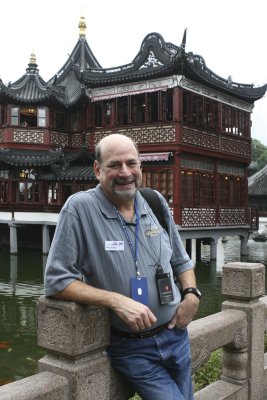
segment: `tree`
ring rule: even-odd
[[[252,139],[252,161],[258,162],[257,163],[257,171],[258,171],[264,167],[266,164],[267,166],[267,146],[263,145],[260,141],[256,139]]]

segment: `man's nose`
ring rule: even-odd
[[[131,174],[131,169],[126,163],[122,163],[119,171],[120,175],[127,175]]]

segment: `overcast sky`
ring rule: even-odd
[[[78,22],[82,14],[85,18],[87,24],[86,37],[89,45],[98,61],[104,68],[117,66],[131,62],[137,54],[146,35],[152,32],[160,33],[165,41],[180,46],[184,30],[187,27],[186,53],[190,51],[203,57],[208,68],[225,79],[231,75],[234,82],[249,84],[260,86],[267,83],[267,57],[266,44],[267,32],[266,13],[263,0],[182,0],[136,0],[132,1],[122,0],[45,0],[10,0],[1,2],[0,44],[0,77],[4,83],[13,82],[21,77],[28,66],[31,52],[35,52],[40,75],[45,80],[50,79],[63,66],[79,38]],[[267,95],[262,99],[256,102],[252,117],[252,137],[259,140],[267,146]]]

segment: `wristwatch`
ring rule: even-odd
[[[191,287],[187,288],[182,291],[183,297],[187,294],[190,293],[195,294],[193,295],[197,296],[200,300],[202,296],[200,291],[196,288],[194,287]]]

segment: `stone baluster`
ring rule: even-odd
[[[48,371],[66,377],[69,383],[70,395],[70,400],[98,400],[102,399],[109,400],[125,400],[132,396],[131,391],[112,368],[106,354],[105,349],[109,342],[109,314],[107,310],[102,308],[92,306],[82,305],[73,302],[65,301],[61,301],[50,298],[40,297],[38,307],[38,344],[46,350],[47,355],[39,361],[39,372]]]
[[[241,310],[247,313],[247,329],[240,330],[232,343],[224,347],[224,353],[221,379],[230,382],[242,385],[247,385],[247,398],[251,400],[263,400],[264,382],[264,327],[265,311],[264,304],[259,299],[265,292],[265,269],[264,265],[257,263],[246,263],[236,262],[226,264],[223,268],[222,293],[226,298],[222,305],[222,310],[231,309]]]

